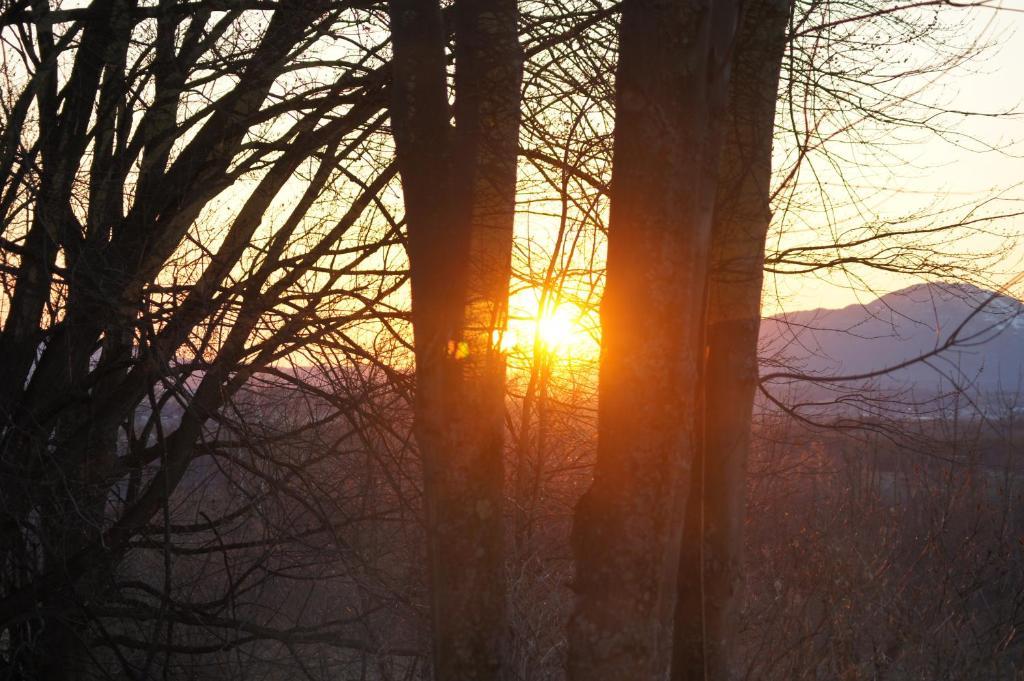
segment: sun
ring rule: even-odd
[[[499,342],[503,352],[526,357],[542,354],[549,360],[572,361],[597,356],[598,343],[593,334],[594,325],[593,313],[588,313],[573,303],[542,295],[537,290],[529,289],[513,295],[510,301],[510,315],[508,327],[502,334]]]
[[[557,352],[567,350],[574,342],[579,340],[578,314],[574,315],[573,306],[563,304],[541,314],[537,320],[535,334],[541,345],[549,351]]]

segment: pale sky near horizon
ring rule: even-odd
[[[872,206],[878,218],[898,220],[900,216],[935,203],[964,206],[957,214],[966,215],[970,206],[989,201],[977,214],[1005,214],[1024,209],[1024,23],[1024,0],[1002,3],[1004,10],[974,8],[964,22],[964,34],[990,46],[987,51],[953,74],[944,74],[928,85],[928,90],[950,109],[982,113],[1015,112],[1001,117],[980,116],[946,119],[953,131],[962,138],[945,143],[935,139],[902,148],[899,153],[910,160],[904,168],[891,168],[893,186],[877,190]],[[790,275],[766,278],[764,314],[820,307],[836,308],[859,302],[869,302],[879,295],[921,282],[921,277],[862,271],[866,285],[840,273],[826,277]],[[998,265],[985,267],[982,282],[994,288],[1007,282],[1024,267],[1024,244],[1019,243]],[[952,251],[966,255],[992,249],[1001,241],[973,235],[951,246]],[[1024,234],[1024,217],[993,221],[990,228],[1005,234]],[[983,152],[970,149],[979,147],[968,135],[996,149]],[[1024,289],[1016,288],[1011,291],[1020,296]]]

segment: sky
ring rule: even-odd
[[[858,221],[876,220],[897,222],[910,213],[936,213],[940,208],[949,213],[918,218],[915,224],[928,225],[950,220],[1012,213],[1024,209],[1024,76],[1024,1],[1002,2],[1002,9],[974,8],[963,14],[962,35],[987,47],[982,54],[957,70],[921,83],[922,96],[955,110],[990,115],[956,116],[944,119],[952,134],[943,137],[910,135],[889,141],[893,155],[905,159],[905,163],[888,162],[886,169],[864,172],[865,202],[859,211],[839,211],[846,228],[856,228]],[[767,277],[763,313],[769,315],[785,311],[824,307],[833,308],[871,300],[879,295],[921,282],[919,276],[860,270],[844,274]],[[973,233],[943,246],[953,260],[961,253],[965,263],[971,255],[1005,249],[1015,234],[1024,233],[1024,217],[976,223],[991,235]],[[989,259],[974,277],[984,285],[995,288],[1011,280],[1024,264],[1024,244],[1017,244],[997,262]],[[798,225],[803,222],[808,231],[821,228],[822,217],[812,210],[787,224],[787,234],[776,243],[805,239]],[[1010,291],[1019,296],[1024,292],[1018,287]]]

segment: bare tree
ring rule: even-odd
[[[129,676],[148,673],[159,650],[169,656],[190,646],[172,635],[175,621],[216,622],[177,605],[172,534],[179,539],[224,528],[221,519],[176,516],[199,470],[209,470],[212,461],[231,461],[238,442],[237,399],[253,376],[330,333],[358,323],[405,282],[401,269],[371,288],[358,283],[359,269],[402,241],[395,224],[380,230],[365,229],[396,169],[370,152],[381,143],[386,73],[371,42],[365,49],[332,40],[332,30],[354,5],[284,1],[268,12],[168,1],[153,5],[98,1],[82,8],[54,9],[46,2],[5,4],[3,23],[5,71],[2,188],[5,312],[0,344],[3,350],[0,557],[0,622],[4,671],[12,678],[80,678],[113,665]],[[151,549],[153,536],[162,536],[161,580],[131,581],[122,569],[129,554]],[[249,631],[285,641],[298,633],[272,627],[250,612]],[[131,611],[152,632],[125,634]],[[329,218],[314,216],[326,203],[341,208]],[[254,508],[243,504],[227,514],[234,519]],[[137,608],[110,608],[119,598]],[[320,59],[331,48],[340,59]],[[132,656],[142,640],[143,660]]]
[[[572,540],[577,569],[574,586],[578,598],[569,627],[568,678],[578,680],[663,678],[668,674],[684,503],[689,489],[700,424],[696,417],[703,350],[702,326],[720,133],[718,119],[725,104],[738,3],[681,3],[656,0],[623,4],[616,86],[616,114],[608,251],[608,281],[602,304],[602,340],[597,457],[593,483],[577,506]]]
[[[394,65],[394,101],[392,117],[408,222],[416,364],[415,431],[424,467],[435,677],[441,679],[495,679],[500,675],[505,624],[503,447],[505,360],[499,339],[506,323],[515,200],[522,52],[518,41],[516,2],[507,0],[487,6],[466,0],[453,4],[455,75],[455,127],[449,121],[445,19],[439,3],[393,0],[390,4]]]
[[[703,433],[687,507],[676,610],[672,677],[677,681],[734,678],[736,615],[744,539],[746,471],[750,445],[752,408],[759,375],[758,351],[765,244],[771,219],[772,159],[780,72],[793,5],[790,0],[764,0],[745,4],[737,34],[716,193],[705,323],[706,362],[703,371]]]

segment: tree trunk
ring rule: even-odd
[[[757,354],[765,240],[771,216],[769,208],[773,133],[779,78],[792,0],[753,0],[745,5],[738,32],[722,148],[712,236],[712,268],[709,274],[706,322],[707,357],[703,376],[704,413],[703,450],[698,463],[694,491],[688,503],[684,546],[681,556],[673,660],[673,681],[725,681],[736,678],[732,665],[735,658],[735,622],[741,576],[747,459],[750,447],[752,406],[758,378]]]
[[[739,3],[668,0],[635,0],[623,3],[616,99],[616,121],[606,288],[602,305],[602,345],[597,459],[593,484],[577,506],[573,531],[577,597],[569,628],[568,676],[574,681],[645,681],[668,678],[683,511],[699,427],[697,385],[703,358],[702,325],[719,141],[717,122],[726,100],[730,58]]]
[[[417,382],[414,427],[424,466],[435,678],[449,681],[499,678],[506,617],[504,566],[503,493],[503,432],[505,360],[497,337],[505,325],[513,232],[522,55],[518,41],[516,2],[507,0],[487,4],[462,0],[454,5],[456,72],[455,129],[450,127],[446,86],[445,33],[439,4],[396,0],[391,3],[395,82],[392,116],[408,222]]]

